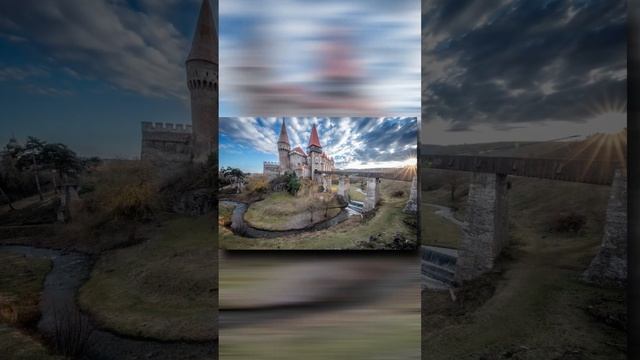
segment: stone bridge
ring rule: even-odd
[[[606,222],[602,244],[599,252],[584,275],[588,281],[610,283],[622,283],[626,282],[627,262],[627,186],[626,163],[615,161],[598,161],[496,157],[457,155],[421,155],[422,170],[435,169],[472,172],[468,196],[467,225],[463,230],[463,235],[458,252],[455,277],[457,281],[470,280],[492,269],[496,259],[508,241],[508,208],[507,204],[508,176],[520,176],[612,186],[606,213]]]
[[[417,176],[415,172],[411,172],[404,168],[396,168],[385,171],[351,170],[319,171],[315,171],[317,181],[322,184],[325,189],[330,189],[332,176],[338,176],[339,180],[338,191],[338,195],[349,202],[350,177],[357,177],[366,178],[367,184],[366,189],[366,193],[363,210],[366,212],[375,209],[380,199],[380,185],[381,179],[405,181],[411,182],[411,187],[409,199],[404,209],[406,213],[417,213],[418,203]]]

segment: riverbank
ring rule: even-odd
[[[402,211],[408,199],[409,182],[385,180],[381,184],[381,203],[371,218],[364,219],[358,216],[352,216],[326,229],[302,232],[293,236],[279,236],[265,239],[244,237],[236,234],[231,229],[224,226],[229,216],[229,207],[221,210],[219,222],[223,225],[219,227],[219,231],[221,248],[232,250],[237,249],[361,249],[359,242],[368,242],[372,236],[377,238],[382,243],[392,243],[394,238],[399,237],[417,241],[417,229],[410,224],[416,224],[415,215],[406,214]]]

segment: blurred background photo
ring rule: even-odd
[[[264,1],[248,0],[231,1],[223,0],[220,4],[220,116],[295,116],[304,115],[327,116],[349,116],[418,115],[420,106],[420,4],[418,0],[381,1],[353,0],[349,1],[273,0]]]

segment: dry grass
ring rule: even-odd
[[[253,227],[268,230],[282,230],[301,229],[307,227],[335,216],[341,211],[340,204],[335,196],[327,193],[314,194],[310,196],[293,196],[284,192],[268,194],[265,199],[251,204],[245,214],[245,221]]]
[[[51,261],[47,259],[35,258],[28,257],[4,251],[0,251],[0,319],[11,324],[24,325],[28,325],[34,323],[38,319],[40,314],[38,306],[44,280],[51,267]]]
[[[217,306],[217,245],[213,231],[213,220],[209,215],[198,218],[176,218],[162,224],[147,242],[135,246],[103,253],[93,269],[91,277],[80,290],[79,301],[81,307],[92,314],[101,325],[118,333],[164,340],[185,340],[204,341],[213,339],[218,335],[215,317]]]

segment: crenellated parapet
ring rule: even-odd
[[[192,125],[187,124],[183,124],[156,122],[142,122],[142,142],[141,157],[143,160],[158,161],[169,161],[186,162],[190,161],[191,157]]]
[[[153,132],[166,132],[187,133],[191,134],[192,130],[192,125],[190,124],[171,123],[161,122],[142,122],[142,129],[144,133],[144,131]]]

